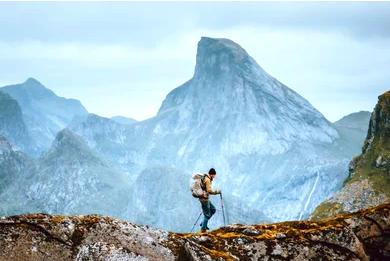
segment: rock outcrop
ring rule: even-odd
[[[389,202],[390,198],[390,90],[379,97],[378,102],[371,116],[369,124],[368,133],[362,149],[362,154],[354,158],[349,165],[349,176],[340,191],[336,193],[333,197],[322,203],[316,208],[312,215],[311,219],[318,219],[331,216],[335,214],[342,213],[351,212]]]
[[[204,234],[194,233],[178,234],[136,225],[116,219],[94,215],[82,216],[52,216],[44,214],[34,214],[8,217],[0,219],[0,260],[65,260],[225,260],[390,260],[390,204],[385,204],[378,207],[360,211],[353,214],[340,215],[334,218],[316,222],[310,221],[298,221],[270,224],[248,225],[231,225]]]

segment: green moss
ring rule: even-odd
[[[319,220],[330,217],[330,216],[334,216],[338,214],[344,213],[342,205],[340,203],[332,202],[323,202],[316,208],[312,215],[311,219],[314,220]]]
[[[376,138],[373,142],[370,149],[366,150],[364,154],[359,157],[357,161],[356,168],[353,175],[345,182],[348,183],[354,183],[352,182],[368,179],[371,183],[375,192],[384,194],[388,197],[390,197],[390,177],[389,173],[390,169],[390,145],[388,141],[383,139]],[[376,159],[381,155],[383,159],[387,161],[386,165],[382,167],[376,167]]]

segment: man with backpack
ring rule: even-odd
[[[216,172],[214,168],[211,168],[208,173],[203,176],[202,183],[202,188],[204,191],[203,196],[199,197],[199,199],[201,204],[204,217],[203,222],[199,225],[201,225],[201,232],[204,233],[209,229],[207,226],[209,219],[215,214],[216,210],[215,206],[209,201],[209,195],[214,195],[221,194],[221,190],[212,190],[212,182],[216,176]]]

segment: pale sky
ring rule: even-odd
[[[142,120],[154,116],[168,93],[192,77],[195,64],[196,46],[201,36],[228,38],[238,43],[270,74],[311,102],[329,121],[334,121],[347,114],[362,110],[372,111],[377,101],[377,96],[390,89],[390,2],[330,2],[272,3],[268,2],[252,3],[237,2],[217,3],[173,3],[99,2],[93,3],[61,2],[0,2],[0,86],[23,82],[29,77],[34,77],[60,96],[79,99],[89,112],[108,117],[120,115]]]

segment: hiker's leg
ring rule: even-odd
[[[202,209],[204,217],[202,224],[202,229],[206,229],[207,227],[208,221],[211,216],[210,206],[210,202],[208,201],[201,201],[202,207]]]
[[[215,214],[216,210],[215,206],[210,202],[210,215],[211,213],[210,217],[210,219],[212,215],[213,216]]]

